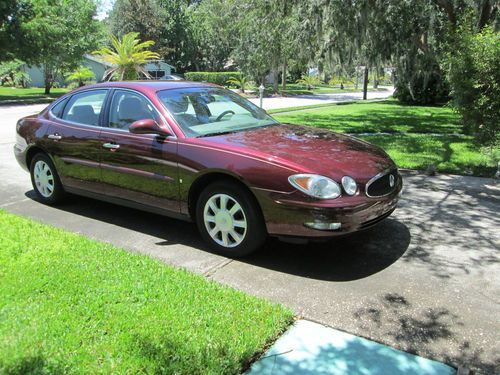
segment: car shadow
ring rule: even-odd
[[[338,237],[323,243],[310,243],[306,245],[291,244],[271,238],[261,250],[240,261],[260,267],[308,278],[327,281],[349,281],[361,279],[377,273],[385,269],[401,258],[408,248],[411,237],[409,230],[404,224],[393,218],[389,218],[369,229],[352,234]]]
[[[290,244],[271,237],[259,251],[237,261],[259,267],[307,278],[328,281],[348,281],[361,279],[377,273],[385,269],[402,257],[410,243],[411,235],[406,225],[394,218],[388,218],[374,227],[354,234],[342,236],[322,243]],[[208,252],[209,248],[201,239],[194,224],[93,199],[77,196],[73,196],[64,203],[53,208],[107,223],[157,238],[156,246],[166,246],[180,244]],[[24,195],[36,201],[34,192],[30,191]]]

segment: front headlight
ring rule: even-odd
[[[354,179],[349,176],[344,176],[341,181],[345,192],[349,195],[351,195],[351,196],[355,194],[357,190],[357,185]]]
[[[296,174],[298,175],[293,175],[288,178],[289,182],[297,189],[312,197],[322,199],[333,199],[338,197],[341,195],[341,191],[340,187],[336,182],[329,178],[320,175],[310,174]]]

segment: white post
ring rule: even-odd
[[[265,88],[263,84],[261,82],[261,85],[259,87],[260,106],[262,109],[263,107],[263,96]]]

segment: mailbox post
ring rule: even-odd
[[[263,108],[263,96],[265,88],[263,84],[261,82],[261,85],[259,87],[259,93],[260,103],[260,107]]]

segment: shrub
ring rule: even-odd
[[[6,86],[19,87],[17,86],[25,87],[30,80],[29,75],[23,70],[24,62],[15,58],[14,60],[6,61],[0,64],[0,83],[2,86]]]
[[[396,76],[394,97],[398,99],[401,102],[407,104],[413,104],[426,105],[431,104],[444,103],[449,100],[449,86],[443,74],[437,69],[431,69],[429,70],[423,70],[415,72],[412,78],[407,80],[400,79]]]
[[[448,57],[448,76],[451,88],[451,104],[461,114],[466,132],[476,134],[479,141],[485,144],[494,144],[500,142],[500,123],[498,117],[500,113],[500,34],[495,32],[490,28],[486,28],[481,33],[473,34],[465,30],[459,34],[459,46]]]
[[[245,93],[245,89],[249,88],[248,87],[252,86],[253,82],[249,81],[245,76],[240,74],[241,75],[232,76],[227,82],[227,84],[231,86],[235,86],[239,88],[241,93]]]
[[[66,81],[72,83],[76,84],[77,87],[81,87],[85,85],[87,83],[93,82],[96,78],[93,72],[89,68],[82,65],[81,65],[74,71],[67,74],[66,75]]]
[[[242,72],[189,72],[185,74],[185,79],[191,81],[204,82],[208,82],[220,85],[222,86],[226,86],[228,81],[232,79],[240,80],[242,76]]]
[[[382,85],[392,85],[393,82],[392,81],[391,75],[387,73],[383,73],[385,74],[378,77],[378,83]]]
[[[299,84],[306,86],[307,90],[311,90],[315,88],[315,85],[319,85],[321,83],[319,77],[315,75],[311,75],[303,74],[301,78],[302,79],[297,80],[296,83]]]
[[[340,76],[342,77],[337,77],[331,78],[328,82],[329,85],[332,86],[346,84],[354,84],[354,80],[350,77],[344,77]]]

